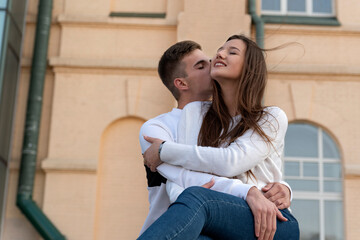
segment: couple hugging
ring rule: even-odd
[[[288,123],[286,115],[279,107],[266,107],[262,104],[267,78],[267,71],[263,51],[250,39],[242,35],[233,35],[219,48],[211,61],[201,50],[200,45],[192,41],[178,42],[165,51],[159,62],[158,72],[162,81],[176,99],[178,107],[169,112],[149,120],[142,126],[139,137],[147,175],[150,207],[149,212],[138,239],[257,239],[261,240],[280,239],[299,239],[299,227],[296,220],[289,211],[291,196],[291,188],[287,183],[282,181],[282,162],[281,157],[284,147],[284,140]]]

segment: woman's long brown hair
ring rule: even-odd
[[[198,145],[205,146],[217,147],[230,145],[234,141],[241,136],[248,130],[251,129],[262,137],[264,141],[272,145],[271,140],[263,131],[258,122],[262,118],[268,113],[264,111],[265,107],[261,104],[264,95],[267,78],[267,69],[262,49],[258,47],[256,43],[242,35],[232,35],[227,41],[235,39],[243,41],[246,46],[244,64],[240,78],[236,86],[237,90],[235,99],[236,103],[236,115],[241,115],[241,120],[232,128],[233,120],[224,101],[220,85],[217,81],[213,81],[213,101],[208,111],[205,115],[199,134]],[[249,169],[246,173],[248,177],[252,176],[256,179],[253,173]]]

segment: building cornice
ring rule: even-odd
[[[325,26],[319,26],[297,25],[277,24],[273,24],[267,23],[269,24],[265,24],[265,30],[266,34],[274,33],[279,34],[283,34],[310,35],[315,35],[319,36],[320,35],[341,36],[343,37],[349,35],[353,36],[354,35],[360,35],[360,25],[343,25],[339,27]]]
[[[130,17],[123,17],[101,16],[93,16],[71,15],[59,15],[52,18],[52,24],[59,24],[62,26],[70,26],[105,27],[103,26],[112,27],[125,27],[129,26],[133,29],[140,28],[168,29],[172,30],[176,30],[176,24],[177,23],[165,18],[152,18]],[[35,24],[36,22],[36,16],[28,15],[25,22]]]

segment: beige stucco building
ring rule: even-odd
[[[327,16],[318,15],[312,10],[309,17],[285,17],[291,14],[281,12],[273,13],[261,7],[261,1],[233,0],[90,0],[56,0],[53,4],[38,152],[33,199],[67,239],[76,240],[101,239],[136,239],[148,210],[146,180],[138,139],[139,128],[147,120],[172,109],[177,104],[159,79],[156,68],[160,55],[171,45],[180,40],[190,39],[199,42],[208,55],[212,56],[229,35],[241,33],[255,37],[256,27],[248,10],[249,4],[256,3],[256,13],[265,24],[262,38],[265,48],[271,48],[286,43],[293,43],[279,50],[268,52],[269,81],[264,104],[280,106],[286,113],[290,122],[310,124],[327,132],[336,145],[340,154],[341,172],[341,190],[338,196],[342,205],[343,232],[338,239],[359,239],[360,206],[357,202],[360,195],[360,124],[360,14],[360,4],[354,0],[331,0],[331,14]],[[1,219],[1,240],[24,240],[41,239],[39,234],[16,206],[16,196],[23,141],[25,119],[36,24],[38,0],[29,0],[27,9],[22,49],[20,53],[21,65],[17,86],[8,158],[3,156],[2,167],[8,171],[2,194],[3,208]],[[326,222],[320,226],[320,238],[325,240]],[[307,195],[295,193],[294,198]]]

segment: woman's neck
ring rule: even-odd
[[[227,81],[224,83],[220,83],[223,99],[225,103],[231,116],[235,116],[237,111],[236,110],[236,100],[237,102],[236,95],[236,84],[235,84],[232,82]]]

